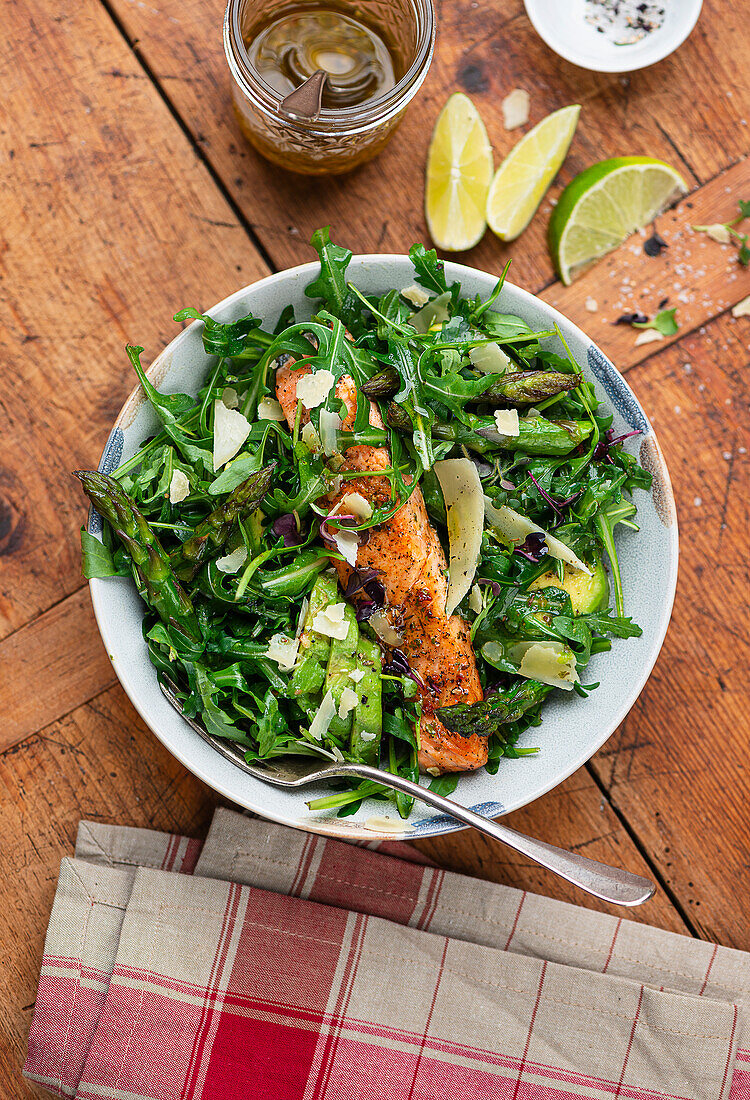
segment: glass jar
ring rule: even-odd
[[[432,59],[435,39],[435,16],[432,0],[363,0],[359,2],[315,0],[300,0],[290,5],[280,5],[277,0],[229,0],[224,21],[224,47],[233,80],[233,101],[241,129],[248,140],[264,157],[286,169],[305,174],[343,173],[375,156],[385,145],[397,127],[409,103],[424,81]],[[403,74],[391,90],[359,105],[334,109],[323,108],[317,118],[308,122],[291,118],[279,111],[281,97],[259,75],[250,62],[245,44],[248,27],[258,24],[266,16],[283,14],[285,9],[318,8],[322,6],[370,22],[386,39],[395,56],[403,59]]]

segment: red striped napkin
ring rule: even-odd
[[[745,954],[231,813],[218,810],[204,848],[181,838],[82,823],[74,860],[64,859],[47,937],[25,1074],[58,1095],[86,1098],[316,1100],[561,1100],[565,1098],[750,1098],[749,961]]]

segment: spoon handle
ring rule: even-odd
[[[612,867],[581,855],[524,835],[498,822],[484,817],[405,778],[364,765],[343,765],[337,774],[353,775],[372,780],[413,797],[517,851],[590,894],[610,903],[632,907],[642,904],[653,896],[656,887],[647,879],[619,868]]]

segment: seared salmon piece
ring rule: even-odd
[[[388,621],[404,640],[398,646],[421,680],[420,695],[423,712],[420,731],[419,768],[447,772],[471,770],[485,765],[488,753],[487,739],[476,735],[465,737],[447,730],[433,712],[441,706],[476,702],[483,697],[467,623],[457,615],[446,617],[447,567],[440,541],[428,518],[421,490],[417,487],[400,510],[385,523],[370,529],[358,550],[357,569],[377,569],[386,594]],[[339,490],[324,497],[320,503],[331,511],[348,493],[359,492],[374,509],[390,505],[391,487],[387,476],[370,476],[346,479]],[[388,449],[359,444],[346,450],[340,472],[368,472],[384,470],[391,466]],[[296,384],[311,368],[302,366],[295,370],[287,365],[276,370],[276,394],[291,429],[297,411]],[[343,429],[351,428],[356,414],[356,385],[348,375],[338,381],[336,393],[348,411]],[[353,570],[344,562],[336,560],[334,564],[344,590]],[[380,428],[384,427],[376,404],[370,403],[370,425]],[[303,423],[310,418],[303,409]],[[354,602],[365,597],[354,594]]]

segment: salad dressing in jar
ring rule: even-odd
[[[225,52],[233,78],[233,102],[244,137],[266,158],[290,170],[307,174],[340,173],[371,159],[386,144],[427,74],[434,48],[435,26],[432,0],[342,0],[325,5],[311,0],[281,6],[273,0],[229,0],[224,23]],[[319,72],[325,73],[321,110],[313,119],[284,111],[282,100]]]

